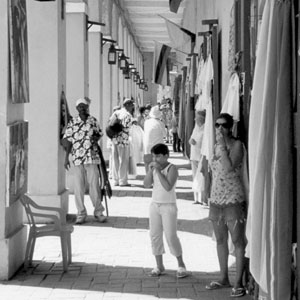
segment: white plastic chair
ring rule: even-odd
[[[29,228],[29,232],[26,250],[25,257],[24,265],[25,269],[32,264],[32,260],[33,256],[36,239],[40,237],[51,236],[56,236],[60,237],[61,243],[62,256],[63,264],[63,270],[66,271],[68,270],[68,266],[72,261],[71,234],[74,230],[73,226],[66,223],[66,214],[62,209],[58,208],[42,206],[38,205],[27,195],[23,195],[20,200],[24,207],[28,220]],[[49,224],[37,225],[36,220],[38,218],[49,219]]]

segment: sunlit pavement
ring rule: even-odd
[[[7,300],[45,299],[49,300],[60,299],[96,300],[107,299],[137,300],[156,299],[190,299],[213,300],[229,299],[230,289],[207,291],[205,287],[211,280],[218,280],[218,263],[211,225],[208,220],[208,208],[200,205],[193,205],[193,195],[191,189],[191,170],[188,160],[184,159],[181,153],[171,153],[170,161],[178,166],[180,176],[177,184],[178,212],[178,232],[183,248],[184,261],[191,275],[182,279],[176,279],[176,273],[177,267],[176,260],[169,252],[167,244],[164,259],[164,264],[167,270],[167,274],[158,278],[153,278],[148,276],[149,271],[155,266],[155,261],[151,251],[148,229],[148,209],[152,190],[143,188],[142,181],[145,173],[144,166],[137,166],[137,178],[130,181],[131,187],[113,187],[113,197],[108,200],[109,217],[107,222],[101,224],[95,221],[90,198],[86,196],[86,204],[89,215],[86,223],[82,225],[74,225],[74,231],[72,235],[72,262],[67,273],[63,273],[61,260],[60,243],[59,239],[54,237],[43,238],[37,241],[35,250],[33,267],[26,270],[20,270],[11,280],[0,282],[0,300]],[[76,210],[72,194],[70,200],[70,222],[74,221]],[[234,258],[230,256],[230,277],[234,278]],[[241,299],[251,299],[248,295]]]

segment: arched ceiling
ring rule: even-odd
[[[135,37],[135,39],[139,47],[142,52],[154,52],[154,40],[164,44],[169,44],[170,42],[168,33],[164,18],[165,18],[181,26],[186,0],[182,0],[178,10],[176,13],[171,12],[169,6],[169,0],[121,0],[124,11],[125,10],[127,19],[130,24],[132,33]]]

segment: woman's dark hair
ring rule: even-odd
[[[169,150],[167,145],[160,143],[155,145],[151,148],[151,153],[156,155],[160,154],[165,155],[169,155]]]
[[[226,120],[227,125],[228,123],[228,127],[230,130],[233,126],[234,122],[233,118],[230,114],[226,113],[222,113],[217,117],[217,121],[218,119],[222,119]]]

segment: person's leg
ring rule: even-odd
[[[77,210],[77,216],[76,223],[80,224],[84,222],[87,214],[86,209],[84,204],[85,184],[85,172],[84,167],[85,166],[82,165],[78,166],[74,166],[74,188],[75,202]]]
[[[226,225],[223,220],[219,220],[217,221],[212,221],[217,245],[217,253],[219,262],[221,279],[219,280],[220,284],[225,285],[229,285],[228,268],[228,258],[229,254],[228,245],[228,229]]]
[[[173,137],[172,145],[173,147],[173,152],[177,152],[176,136],[176,133],[172,133]]]
[[[191,160],[192,176],[193,180],[195,179],[197,170],[198,170],[198,166],[199,162],[195,160]],[[199,193],[195,191],[194,192],[194,203],[200,203],[199,200]]]
[[[151,241],[152,250],[153,256],[154,254],[156,261],[157,267],[162,273],[165,269],[163,263],[162,255],[166,252],[165,251],[163,241],[163,230],[162,221],[158,204],[155,203],[151,203],[149,209],[149,229],[150,227],[149,233]]]
[[[117,145],[113,143],[112,146],[112,176],[114,185],[118,185],[119,183],[119,158],[118,147]]]
[[[167,242],[170,249],[171,254],[175,256],[177,259],[179,268],[180,267],[185,267],[185,265],[182,258],[182,247],[179,239],[177,233],[177,208],[176,204],[162,204],[161,207],[162,224],[166,239]]]
[[[177,146],[178,152],[181,152],[181,141],[178,135],[178,133],[176,133],[177,139]]]
[[[94,164],[87,164],[89,165],[85,165],[85,167],[87,175],[87,179],[89,186],[89,194],[94,207],[94,215],[95,217],[99,217],[103,215],[103,211],[105,210],[101,202],[102,198],[100,184],[100,176],[99,172],[98,165]]]
[[[129,145],[123,146],[119,145],[118,148],[120,160],[119,173],[119,185],[127,185],[128,183],[128,177],[129,159],[129,154],[130,156],[129,149]]]
[[[236,260],[236,276],[234,288],[238,288],[243,287],[243,275],[245,264],[245,245],[246,247],[245,238],[245,221],[244,214],[240,207],[233,207],[228,209],[231,216],[231,220],[227,222],[227,224],[231,237],[232,241],[234,245]]]

